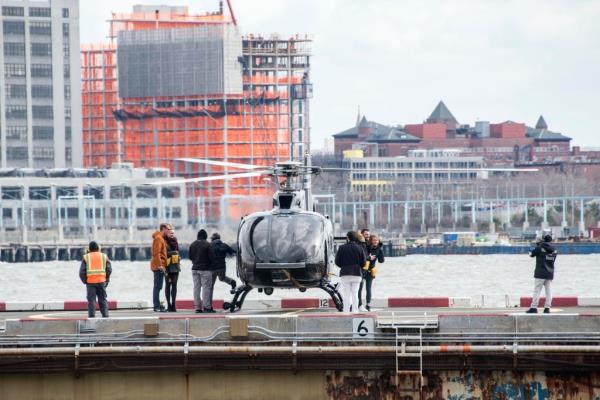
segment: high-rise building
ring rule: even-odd
[[[57,168],[82,166],[80,52],[79,39],[79,13],[78,0],[49,0],[45,1],[15,0],[0,0],[2,29],[0,33],[0,167]]]
[[[109,43],[82,46],[82,54],[84,166],[109,167],[115,162],[132,162],[137,167],[164,167],[179,176],[193,177],[199,174],[222,174],[225,168],[180,162],[178,158],[208,158],[213,160],[271,166],[278,161],[301,158],[303,153],[310,150],[309,99],[312,95],[310,76],[311,39],[305,35],[281,36],[241,35],[232,12],[226,14],[221,6],[218,11],[195,15],[189,13],[187,7],[153,6],[136,5],[131,13],[114,13],[109,21]],[[218,203],[222,195],[272,195],[272,183],[259,177],[230,182],[218,181],[198,185],[193,193],[206,199],[207,204]]]

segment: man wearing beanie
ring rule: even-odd
[[[96,298],[98,299],[99,306],[102,317],[108,318],[108,306],[106,290],[112,270],[110,262],[105,254],[100,252],[99,246],[95,241],[91,241],[88,246],[88,252],[83,258],[80,266],[79,275],[81,280],[86,286],[87,290],[88,312],[88,318],[95,318]]]
[[[209,313],[214,313],[212,305],[212,293],[214,266],[214,257],[212,248],[207,240],[208,236],[206,230],[202,229],[198,231],[197,240],[190,245],[189,252],[189,257],[192,263],[194,304],[196,313],[206,312]]]
[[[222,241],[219,233],[216,232],[211,235],[211,245],[214,257],[215,269],[213,279],[213,288],[217,278],[222,282],[229,284],[233,291],[236,287],[236,281],[226,275],[226,258],[235,254],[236,252],[227,244]]]

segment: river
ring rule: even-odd
[[[406,257],[389,258],[379,266],[379,272],[374,282],[374,298],[414,296],[471,297],[493,295],[529,296],[532,292],[534,260],[525,255],[455,255],[441,256],[414,255]],[[78,277],[79,262],[55,262],[0,264],[0,301],[56,301],[85,299],[85,289]],[[600,270],[600,255],[565,255],[558,257],[553,292],[555,296],[578,296],[589,297],[600,296],[598,285]],[[146,262],[113,262],[113,274],[108,290],[109,299],[124,301],[141,300],[151,301],[153,277]],[[179,283],[178,299],[192,299],[191,263],[184,259]],[[304,294],[294,290],[276,290],[271,298],[292,297],[326,297],[325,291],[309,290]],[[229,287],[217,281],[214,299],[230,299]],[[233,259],[228,264],[228,275],[235,278],[235,264]],[[254,291],[248,295],[248,300],[267,297]]]

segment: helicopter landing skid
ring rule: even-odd
[[[234,296],[231,302],[226,302],[223,304],[223,308],[233,313],[233,312],[241,310],[243,304],[247,295],[247,294],[254,288],[250,286],[245,284],[237,287],[233,292]]]
[[[338,311],[343,311],[343,301],[340,294],[337,289],[337,288],[329,283],[319,286],[330,295],[333,301],[335,306]]]

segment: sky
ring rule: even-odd
[[[355,125],[358,111],[370,120],[389,125],[419,123],[426,119],[439,101],[443,100],[460,124],[472,124],[478,120],[497,122],[511,120],[533,126],[542,113],[549,128],[573,138],[572,144],[588,147],[600,147],[600,80],[600,1],[587,0],[231,0],[242,34],[254,33],[287,35],[306,32],[313,37],[311,76],[314,86],[310,120],[313,149],[322,147],[325,138]],[[86,43],[104,41],[108,30],[106,22],[112,12],[128,12],[134,4],[188,5],[191,12],[217,11],[218,0],[174,1],[80,0],[81,42]]]

